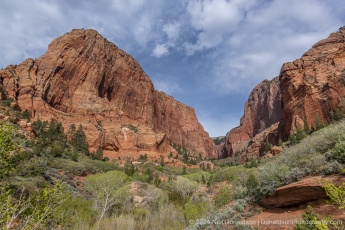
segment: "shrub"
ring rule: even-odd
[[[249,192],[251,193],[258,185],[258,181],[256,177],[252,174],[251,173],[246,182],[246,186]]]
[[[331,181],[323,179],[324,180],[321,180],[322,187],[325,189],[327,195],[330,199],[329,203],[339,205],[339,209],[341,209],[345,208],[345,182],[343,183],[339,186],[338,187],[334,185]]]
[[[320,218],[318,218],[316,214],[313,211],[311,206],[308,206],[308,210],[302,214],[303,221],[298,221],[295,227],[293,228],[296,230],[323,230],[328,229],[327,225],[323,222],[322,222]]]
[[[246,200],[242,199],[237,200],[233,205],[232,208],[237,211],[241,213],[243,212],[247,204]]]
[[[330,152],[331,154],[330,158],[332,159],[336,159],[338,161],[342,163],[345,163],[345,140],[338,140],[334,147]]]
[[[233,192],[231,186],[227,185],[223,186],[222,186],[215,196],[214,199],[214,201],[216,208],[219,208],[225,205],[231,201],[232,200]]]
[[[248,193],[248,189],[246,187],[239,185],[240,186],[235,186],[233,189],[233,195],[235,199],[245,199],[243,198],[247,197]]]
[[[287,174],[285,179],[287,184],[292,183],[298,181],[308,174],[309,172],[310,174],[310,169],[308,168],[292,168],[288,174]]]

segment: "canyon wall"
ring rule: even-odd
[[[244,107],[244,114],[240,121],[240,126],[227,133],[226,138],[221,157],[228,157],[247,150],[249,146],[253,144],[253,138],[281,120],[280,94],[279,81],[278,77],[274,77],[271,81],[265,80],[260,83],[252,90]]]
[[[9,66],[0,72],[0,82],[7,91],[10,97],[15,99],[22,111],[27,110],[32,112],[34,119],[48,120],[53,118],[63,123],[66,131],[71,124],[82,125],[87,137],[91,150],[95,150],[100,147],[104,149],[104,154],[110,158],[124,157],[135,158],[141,153],[148,153],[149,157],[154,158],[168,153],[173,150],[168,142],[173,141],[185,148],[194,155],[201,155],[208,158],[215,156],[215,148],[212,141],[199,123],[193,109],[177,101],[163,93],[155,91],[153,83],[140,66],[133,58],[93,30],[76,29],[55,39],[49,44],[47,52],[36,60],[28,59],[17,66]]]
[[[298,125],[304,127],[303,120],[305,119],[310,127],[315,126],[315,121],[318,114],[324,124],[332,122],[330,113],[338,108],[344,113],[345,111],[345,28],[341,28],[338,32],[332,34],[326,39],[322,40],[317,43],[300,58],[292,62],[285,63],[282,68],[279,76],[282,102],[282,112],[284,124],[284,131],[283,132],[285,139],[292,133],[295,132]]]

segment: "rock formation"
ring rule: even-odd
[[[104,154],[110,158],[125,157],[134,159],[141,153],[147,153],[149,158],[159,158],[158,153],[168,153],[174,150],[169,146],[170,141],[182,146],[194,155],[201,155],[205,157],[215,157],[215,151],[214,144],[197,120],[194,110],[161,92],[156,92],[150,79],[139,65],[132,57],[104,38],[94,30],[77,29],[57,38],[51,42],[46,53],[36,60],[28,59],[17,66],[9,66],[5,69],[0,71],[0,84],[5,88],[9,95],[16,100],[21,111],[27,110],[31,111],[34,119],[48,120],[54,118],[63,123],[66,131],[71,124],[82,125],[92,151],[100,147],[104,149]]]
[[[260,137],[265,136],[263,132],[274,124],[280,121],[281,117],[279,80],[277,76],[271,80],[265,80],[258,84],[252,91],[244,107],[244,115],[241,119],[240,126],[227,133],[225,143],[220,157],[232,156],[241,152],[246,152],[249,146],[253,146],[250,148],[260,148],[259,152],[255,152],[257,158],[259,153],[264,145],[260,139],[260,143],[257,142],[259,138],[253,139],[258,134],[262,133]]]
[[[285,139],[292,133],[296,131],[296,127],[299,125],[303,127],[304,119],[307,121],[309,126],[315,126],[316,118],[318,114],[324,124],[331,121],[330,111],[334,111],[338,108],[345,114],[345,37],[345,26],[337,32],[332,34],[326,39],[322,40],[317,43],[300,58],[292,62],[285,63],[282,67],[279,77],[282,102],[282,114],[284,123],[283,132]]]
[[[332,114],[338,109],[345,114],[345,27],[341,27],[338,32],[332,34],[327,38],[317,43],[300,58],[292,62],[285,63],[281,69],[280,75],[271,81],[265,80],[255,87],[251,93],[248,100],[245,104],[245,108],[244,115],[241,119],[240,126],[232,130],[227,134],[224,146],[221,150],[217,149],[217,154],[221,157],[233,156],[239,153],[240,157],[239,163],[243,163],[250,159],[257,159],[265,150],[266,143],[277,144],[279,139],[286,140],[291,134],[296,132],[298,126],[303,128],[306,121],[310,129],[315,126],[316,118],[319,116],[324,125],[332,121]]]
[[[274,193],[270,195],[266,195],[265,197],[260,200],[260,205],[268,208],[277,207],[287,207],[296,206],[313,201],[321,199],[326,199],[328,198],[325,191],[319,182],[322,177],[311,177],[309,178],[305,178],[297,182],[287,185],[281,187],[277,189]],[[338,176],[331,176],[325,178],[329,180],[334,184],[338,186],[345,181],[344,177]]]

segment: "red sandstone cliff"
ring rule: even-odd
[[[317,113],[324,123],[331,121],[330,112],[339,108],[344,114],[345,110],[345,28],[343,27],[337,32],[332,34],[327,38],[317,43],[300,58],[292,62],[285,63],[282,67],[279,77],[282,101],[282,114],[284,122],[284,132],[285,138],[295,131],[297,125],[303,126],[303,119],[306,119],[310,127],[314,125]]]
[[[240,126],[227,133],[225,142],[221,157],[233,156],[235,153],[242,152],[246,152],[249,146],[252,146],[256,142],[253,138],[257,135],[263,132],[274,124],[280,121],[281,117],[279,80],[277,76],[271,80],[265,80],[258,84],[252,91],[244,107],[244,115],[241,119]],[[261,142],[259,148],[262,149]]]
[[[48,120],[54,118],[62,122],[66,129],[72,124],[82,124],[92,151],[101,146],[109,158],[122,157],[136,158],[142,152],[148,153],[149,157],[155,158],[159,154],[170,152],[169,139],[187,149],[193,154],[205,157],[215,157],[215,151],[214,144],[197,120],[194,110],[187,106],[160,92],[155,92],[154,87],[150,79],[139,65],[132,57],[104,38],[94,30],[78,29],[67,33],[51,42],[46,53],[36,60],[28,59],[17,66],[9,66],[5,69],[0,71],[0,81],[11,97],[17,99],[20,109],[32,111],[34,119]]]

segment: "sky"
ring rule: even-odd
[[[0,10],[0,69],[10,64],[17,64],[30,57],[36,58],[45,53],[48,45],[53,39],[70,31],[74,28],[96,29],[103,36],[134,57],[152,80],[156,89],[166,92],[177,100],[194,108],[199,121],[211,137],[222,136],[238,125],[244,110],[244,104],[253,88],[264,79],[271,79],[279,75],[282,64],[299,58],[318,41],[328,37],[331,32],[335,32],[345,24],[345,5],[343,0],[173,0],[55,0],[2,0]]]

